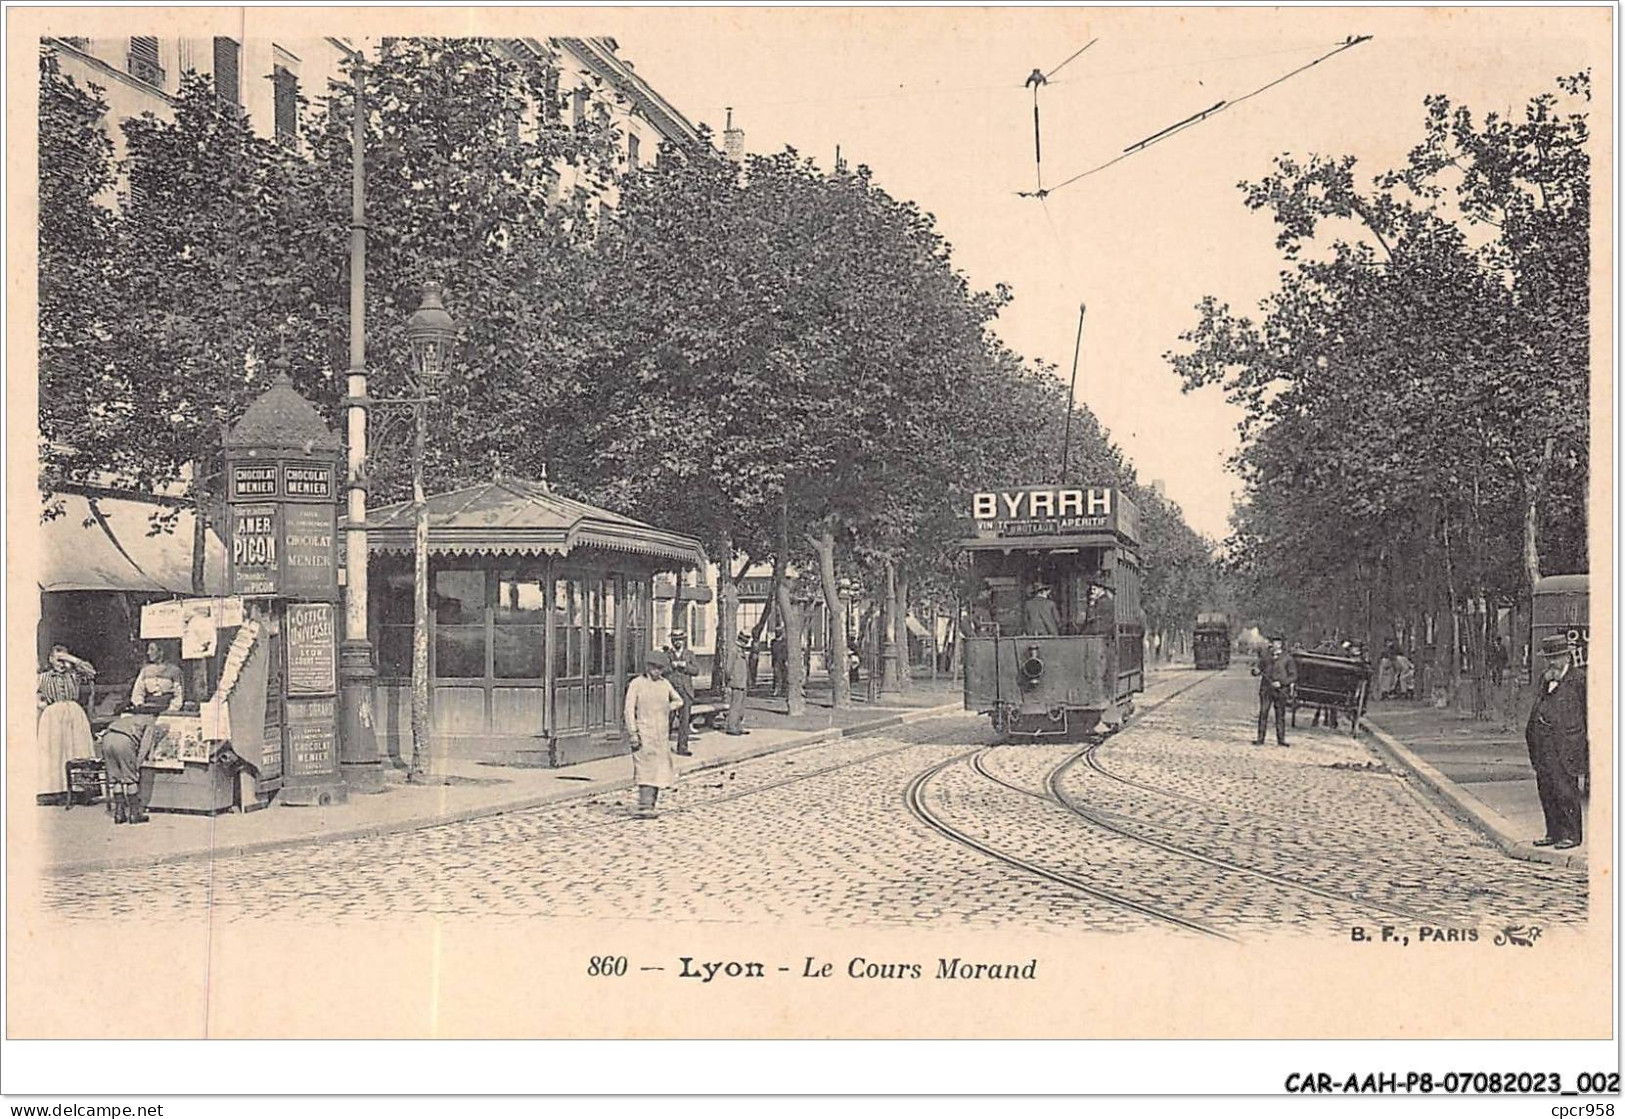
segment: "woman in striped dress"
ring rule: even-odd
[[[59,802],[67,793],[65,766],[69,759],[94,757],[90,724],[79,699],[81,683],[95,677],[95,669],[89,662],[72,655],[63,644],[53,644],[47,668],[37,675],[37,695],[39,708],[38,735],[40,753],[37,798],[41,803]]]

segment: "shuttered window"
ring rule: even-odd
[[[162,87],[166,75],[160,63],[159,48],[159,40],[155,37],[132,37],[129,41],[129,73],[139,80]]]
[[[240,64],[240,44],[233,39],[216,36],[213,41],[214,65],[213,69],[216,92],[221,101],[233,105],[241,105]]]
[[[557,122],[561,115],[559,73],[557,67],[549,66],[546,72],[543,101],[543,119],[548,122]]]
[[[279,143],[294,143],[298,137],[298,78],[292,72],[278,65],[273,71],[275,132]]]

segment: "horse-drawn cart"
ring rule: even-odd
[[[1364,711],[1372,670],[1369,664],[1357,657],[1325,652],[1299,652],[1294,654],[1298,670],[1296,687],[1289,704],[1294,728],[1299,706],[1323,708],[1348,715],[1350,735],[1357,733],[1359,720]]]

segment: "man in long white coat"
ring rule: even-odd
[[[677,774],[670,733],[672,712],[683,708],[683,698],[665,677],[670,667],[669,657],[663,650],[653,650],[646,656],[646,671],[631,681],[627,688],[624,709],[624,722],[633,753],[633,777],[638,789],[637,818],[653,818],[659,790],[675,787]]]

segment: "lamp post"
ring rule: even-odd
[[[342,720],[340,744],[341,771],[346,787],[359,792],[383,792],[385,787],[373,713],[375,673],[367,630],[368,568],[365,473],[369,400],[365,354],[365,278],[366,228],[364,206],[364,133],[363,60],[359,48],[351,55],[355,101],[352,126],[352,201],[350,283],[350,361],[347,377],[347,490],[345,546],[344,636],[340,648],[340,680]]]
[[[428,756],[429,721],[429,632],[428,563],[429,529],[424,483],[426,405],[434,399],[445,378],[446,359],[455,336],[455,324],[442,302],[440,284],[424,283],[419,306],[407,322],[406,333],[412,351],[414,436],[412,464],[414,523],[414,593],[411,724],[413,742],[408,782],[422,781]]]

